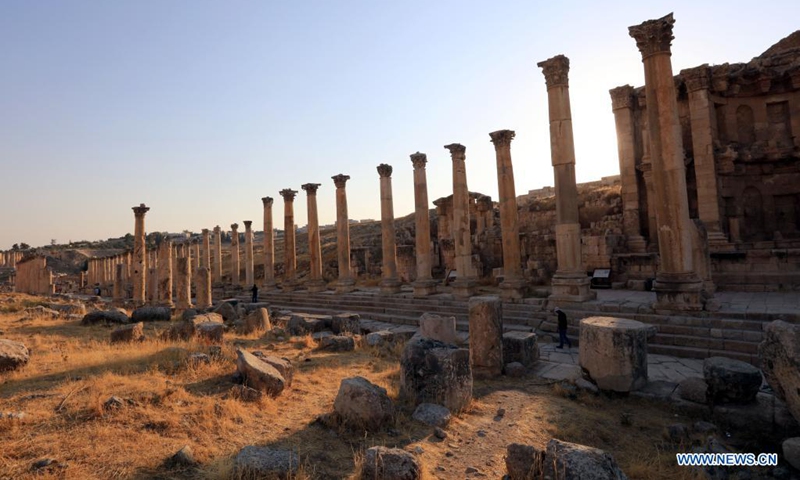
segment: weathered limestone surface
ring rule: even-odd
[[[254,271],[254,259],[253,240],[252,221],[248,220],[244,220],[245,230],[245,283],[247,288],[251,288],[255,284]]]
[[[199,267],[195,278],[196,292],[196,307],[199,309],[207,309],[212,307],[212,296],[211,273],[207,267]]]
[[[134,242],[131,277],[133,286],[133,299],[135,304],[140,305],[145,303],[145,292],[147,272],[145,238],[145,224],[144,226],[145,213],[150,209],[143,204],[137,207],[132,207],[135,215]]]
[[[673,18],[671,13],[661,19],[651,20],[629,28],[630,35],[635,39],[643,58],[652,172],[653,200],[656,216],[660,262],[654,287],[657,295],[657,307],[669,310],[701,310],[703,306],[702,283],[695,271],[692,234],[693,227],[689,215],[684,154],[672,69],[670,48],[672,39]]]
[[[173,306],[173,282],[172,241],[164,238],[158,248],[158,263],[157,267],[158,275],[157,287],[158,291],[158,302],[162,305]]]
[[[284,257],[285,261],[284,278],[282,289],[285,291],[292,291],[296,286],[296,234],[294,220],[293,200],[298,192],[290,189],[285,189],[280,191],[280,193],[284,200]]]
[[[114,300],[120,301],[125,299],[126,295],[124,287],[125,283],[126,273],[127,270],[125,264],[117,264],[115,267],[115,278],[113,290],[113,296]]]
[[[724,357],[712,357],[705,359],[703,365],[704,378],[708,387],[707,394],[708,400],[714,403],[749,403],[754,401],[762,383],[762,376],[760,370],[748,363]]]
[[[600,449],[553,439],[548,442],[543,461],[544,469],[544,478],[571,480],[627,480],[627,478],[611,455]]]
[[[356,335],[361,333],[360,319],[360,315],[356,313],[343,313],[339,314],[332,315],[331,325],[331,329],[334,334],[351,334]]]
[[[352,277],[351,267],[350,252],[349,222],[346,192],[346,182],[351,178],[347,175],[340,174],[332,177],[336,188],[336,202],[337,218],[336,222],[337,236],[338,279],[336,285],[336,289],[337,293],[346,293],[352,291],[355,283]]]
[[[321,184],[311,183],[301,185],[301,188],[307,192],[308,229],[308,239],[310,262],[310,278],[306,283],[307,289],[311,292],[319,292],[327,289],[326,284],[322,278],[322,257],[319,226],[317,203],[317,190]]]
[[[410,156],[414,169],[415,224],[415,236],[416,278],[413,284],[415,297],[422,297],[436,293],[436,286],[437,282],[432,279],[431,271],[432,267],[430,223],[428,195],[427,188],[426,170],[427,156],[423,153],[417,152]]]
[[[51,270],[47,265],[47,259],[43,256],[35,256],[22,259],[15,263],[16,274],[15,283],[15,292],[27,293],[35,295],[49,295],[55,293],[55,287]]]
[[[110,343],[124,343],[144,340],[144,325],[142,321],[137,323],[128,325],[113,330],[110,335]]]
[[[419,324],[419,333],[422,337],[442,342],[451,345],[455,345],[458,340],[456,332],[456,318],[453,316],[442,316],[429,313],[425,313],[420,317]]]
[[[398,448],[390,448],[382,446],[376,446],[368,449],[365,454],[360,477],[363,480],[417,480],[421,478],[422,472],[421,466],[413,454]]]
[[[504,298],[510,300],[517,300],[523,298],[525,291],[521,264],[522,262],[520,248],[518,211],[510,149],[510,144],[515,136],[515,132],[510,130],[500,130],[489,134],[495,146],[498,177],[499,199],[499,204],[501,223],[501,232],[503,248],[503,273],[504,277],[501,286]]]
[[[274,231],[272,210],[273,202],[273,197],[262,197],[263,208],[264,248],[264,279],[263,288],[269,290],[274,288],[276,284],[274,269]]]
[[[647,382],[647,338],[653,328],[638,321],[609,317],[590,317],[580,321],[579,359],[581,368],[585,371],[601,390],[620,392],[629,392],[644,387]]]
[[[359,428],[367,430],[377,430],[383,427],[391,421],[394,414],[394,406],[385,389],[373,384],[368,380],[362,377],[357,376],[343,379],[334,403],[334,409],[344,424],[354,428]]]
[[[200,263],[198,268],[203,267],[208,268],[210,273],[211,269],[211,260],[210,231],[207,229],[202,229],[202,234],[200,258]]]
[[[489,378],[494,378],[502,374],[504,364],[503,349],[503,322],[502,303],[499,297],[488,296],[472,297],[469,301],[469,333],[470,353],[473,375],[474,377]]]
[[[381,220],[382,255],[382,279],[380,285],[381,293],[386,294],[399,293],[401,284],[397,275],[395,228],[394,221],[392,187],[391,183],[392,167],[387,164],[380,164],[377,168],[380,178]]]
[[[18,369],[27,364],[29,360],[30,352],[24,344],[6,339],[0,339],[0,372],[14,370]]]
[[[236,478],[290,479],[295,477],[300,465],[300,460],[297,454],[290,450],[278,450],[266,447],[249,445],[241,449],[235,459],[235,472]]]
[[[468,349],[462,349],[437,341],[418,336],[411,339],[404,348],[401,359],[401,375],[400,390],[402,395],[413,401],[414,405],[422,403],[436,403],[444,406],[453,412],[460,412],[471,402],[473,381]]]
[[[179,309],[188,309],[192,307],[191,298],[191,259],[188,255],[177,259],[176,288],[176,307]]]
[[[537,335],[532,332],[510,331],[503,334],[503,356],[505,364],[517,362],[526,367],[531,367],[538,361],[539,353],[537,339]]]
[[[773,321],[765,326],[764,333],[764,339],[759,346],[759,355],[765,378],[775,392],[777,397],[786,403],[793,417],[800,423],[800,326],[781,321]]]
[[[230,269],[231,283],[236,286],[241,285],[241,269],[238,224],[236,223],[231,224],[231,243],[230,247],[231,265]]]
[[[550,123],[551,157],[555,178],[557,224],[556,229],[556,248],[558,269],[552,280],[552,299],[557,300],[581,302],[595,298],[595,293],[589,290],[590,280],[582,263],[581,240],[581,232],[578,213],[578,196],[575,175],[575,156],[568,83],[569,60],[562,54],[537,64],[543,69],[547,85]]]
[[[213,258],[213,265],[212,269],[213,281],[216,284],[222,284],[222,248],[221,229],[219,225],[213,228],[214,237]]]
[[[456,297],[466,298],[474,294],[476,285],[476,277],[472,262],[472,246],[469,213],[469,193],[467,185],[465,158],[465,147],[460,144],[450,144],[443,147],[450,151],[452,161],[453,183],[453,213],[451,229],[455,247],[455,263],[457,274],[457,278],[453,285],[453,292]]]
[[[246,385],[257,390],[261,390],[274,397],[279,395],[284,389],[286,385],[285,380],[278,370],[271,365],[261,360],[249,352],[239,349],[237,352],[237,368],[239,373],[244,377]]]

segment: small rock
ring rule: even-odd
[[[211,359],[209,355],[202,353],[195,353],[188,356],[187,360],[190,365],[197,366],[203,364],[209,365],[211,363]]]
[[[37,461],[32,464],[32,470],[38,470],[50,467],[59,467],[60,463],[56,460],[48,458],[44,458],[46,459],[41,459]]]
[[[578,378],[575,382],[575,386],[581,390],[595,394],[599,394],[599,390],[597,386],[590,381],[583,378]]]
[[[424,449],[420,446],[416,446],[414,449],[414,453],[418,455],[420,455],[424,453]]]
[[[182,468],[195,466],[197,463],[194,458],[192,449],[189,445],[185,445],[166,461],[166,468]]]
[[[415,410],[412,417],[415,420],[428,425],[436,427],[443,427],[447,425],[451,418],[451,412],[445,407],[440,405],[429,403],[421,403]]]
[[[360,318],[359,314],[353,313],[340,313],[332,316],[331,325],[331,329],[334,334],[350,334],[355,335],[361,333],[360,322]]]
[[[112,331],[110,335],[110,343],[117,343],[141,341],[145,338],[143,329],[144,325],[142,321],[137,323],[123,326]]]
[[[229,390],[228,396],[234,398],[238,398],[245,402],[256,402],[260,401],[264,394],[259,390],[254,389],[243,385],[235,385]]]
[[[374,347],[393,343],[395,339],[395,335],[392,331],[384,330],[370,333],[366,335],[366,341],[367,345]]]
[[[319,349],[324,350],[338,352],[353,351],[355,348],[355,341],[353,337],[349,336],[337,335],[333,336],[322,338]]]
[[[447,432],[441,428],[437,426],[434,430],[434,434],[436,438],[443,440],[447,438],[448,436]]]
[[[421,478],[421,467],[415,457],[410,453],[400,449],[379,446],[370,448],[366,452],[364,459],[360,478],[363,480],[416,480]]]
[[[373,430],[379,429],[391,421],[394,414],[394,404],[387,394],[385,389],[373,384],[364,378],[356,376],[342,380],[339,391],[334,402],[334,410],[340,417],[342,422],[352,427]]]
[[[486,437],[487,433],[485,430],[478,430],[477,432],[477,436],[480,437]]]
[[[480,473],[480,470],[476,469],[478,468],[472,467],[470,466],[465,469],[465,474],[475,474]]]
[[[223,324],[212,322],[204,322],[196,325],[196,332],[198,337],[212,343],[222,343],[224,331],[225,328]]]
[[[28,363],[30,356],[30,350],[22,343],[5,339],[0,339],[0,372],[15,370],[24,366]]]
[[[499,408],[496,414],[497,417],[501,417],[501,418],[505,416],[506,410],[503,408]]]
[[[284,479],[293,478],[299,467],[300,462],[298,456],[294,452],[285,450],[277,450],[266,447],[250,446],[246,446],[240,450],[235,459],[236,478],[275,478]]]
[[[231,322],[237,320],[239,317],[237,312],[235,308],[228,302],[223,302],[211,311],[220,315],[221,315],[225,323],[226,322]]]
[[[525,375],[526,371],[525,367],[522,363],[518,362],[512,362],[505,365],[505,374],[512,378],[519,378]]]
[[[678,389],[678,394],[681,399],[702,404],[706,404],[708,400],[707,394],[708,390],[708,386],[705,380],[698,377],[691,377],[680,381]]]
[[[540,454],[534,447],[522,444],[512,443],[507,446],[507,452],[505,460],[509,480],[524,480],[534,478],[538,478],[539,469],[538,460],[540,460]]]
[[[633,424],[632,417],[632,413],[628,412],[622,412],[620,416],[620,424],[624,426],[630,426]]]
[[[104,410],[108,410],[121,408],[125,402],[120,398],[116,396],[111,396],[104,402],[103,406]]]

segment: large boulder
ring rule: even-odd
[[[57,318],[61,315],[60,311],[42,306],[38,304],[37,306],[25,308],[23,312],[26,318]]]
[[[291,386],[293,378],[293,367],[290,361],[285,358],[279,358],[275,356],[267,355],[260,351],[253,351],[252,354],[260,360],[274,367],[282,376],[284,378],[286,387]]]
[[[291,335],[306,335],[304,334],[319,332],[330,328],[332,321],[332,317],[329,315],[318,315],[302,313],[292,313],[287,325],[287,329]]]
[[[125,324],[130,323],[131,320],[124,310],[116,309],[110,310],[99,310],[91,312],[85,315],[81,321],[81,324],[85,325],[108,324]]]
[[[423,403],[441,404],[453,412],[459,412],[467,406],[472,398],[473,380],[468,349],[461,349],[456,346],[416,335],[405,345],[401,358],[401,378],[400,387],[401,395],[409,399],[416,405]]]
[[[795,469],[800,470],[800,437],[792,437],[783,441],[782,446],[782,452],[785,460],[795,468]]]
[[[445,427],[449,422],[451,418],[451,412],[444,406],[428,403],[422,403],[414,410],[412,417],[415,420],[430,426],[439,427]]]
[[[421,466],[414,456],[410,453],[400,449],[377,446],[368,449],[365,454],[360,477],[363,480],[417,480],[421,478]]]
[[[765,378],[778,397],[785,402],[794,418],[800,423],[800,325],[795,325],[782,321],[775,321],[766,325],[764,331],[764,338],[759,347],[759,355]]]
[[[334,403],[334,410],[343,423],[351,427],[360,428],[367,430],[377,430],[384,426],[391,421],[394,414],[394,406],[385,389],[373,384],[363,377],[358,376],[343,379]]]
[[[579,363],[581,367],[601,390],[625,393],[643,388],[647,383],[647,339],[652,330],[650,326],[634,320],[610,317],[589,317],[580,321]]]
[[[385,345],[389,345],[393,343],[395,339],[395,335],[393,332],[386,330],[380,330],[382,331],[373,332],[366,334],[366,341],[367,345],[374,347]]]
[[[419,332],[422,337],[454,345],[457,343],[456,325],[456,318],[452,316],[442,316],[430,313],[424,313],[419,320]]]
[[[133,312],[131,318],[134,323],[138,322],[161,321],[169,321],[171,318],[171,309],[168,307],[146,306],[135,309]]]
[[[30,352],[26,346],[22,343],[5,339],[0,339],[0,372],[14,370],[20,368],[29,362]]]
[[[268,310],[265,308],[257,308],[249,313],[244,319],[240,321],[240,325],[238,327],[239,332],[246,335],[253,333],[266,331],[272,328]]]
[[[252,446],[253,445],[242,448],[236,457],[235,462],[236,478],[244,478],[283,479],[295,478],[295,474],[299,468],[300,464],[299,458],[296,453],[286,450],[279,450],[266,447]]]
[[[221,324],[224,323],[224,319],[221,314],[215,313],[205,313],[196,315],[189,320],[196,324],[212,322]]]
[[[695,377],[690,377],[680,381],[678,389],[678,394],[681,399],[697,403],[704,404],[708,403],[708,386],[706,382],[703,378]]]
[[[564,480],[628,480],[611,455],[600,449],[572,443],[565,442],[552,438],[547,445],[543,462],[545,478]]]
[[[514,443],[507,446],[506,467],[509,480],[529,480],[541,477],[540,476],[542,465],[538,463],[542,460],[542,455],[537,449],[532,446]]]
[[[216,344],[222,343],[225,327],[223,324],[212,322],[205,322],[196,324],[196,333],[199,338],[208,342]]]
[[[514,331],[510,331],[503,334],[503,357],[506,364],[517,362],[527,367],[532,367],[538,360],[539,356],[539,352],[536,334],[532,332]]]
[[[754,402],[762,383],[762,376],[759,369],[745,362],[724,357],[710,357],[705,360],[703,366],[704,377],[708,387],[707,395],[710,402],[723,404],[728,403],[742,404]]]
[[[237,369],[244,379],[246,386],[266,392],[270,396],[277,396],[283,391],[286,386],[286,381],[279,371],[274,367],[246,351],[239,349],[237,352]]]
[[[112,331],[110,335],[110,343],[124,343],[136,341],[141,341],[145,338],[143,329],[144,325],[141,321],[137,323],[123,326]]]
[[[331,329],[334,334],[351,334],[356,335],[361,333],[360,320],[359,314],[355,313],[343,313],[339,314],[332,315],[331,325]]]
[[[320,349],[337,352],[353,351],[355,348],[355,341],[353,337],[341,335],[333,335],[329,336],[323,336],[320,340]]]
[[[222,316],[225,322],[231,322],[237,320],[239,316],[235,307],[231,303],[226,301],[222,303],[212,310],[213,313],[216,313]]]

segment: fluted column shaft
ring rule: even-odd
[[[213,282],[218,284],[222,283],[222,252],[221,229],[218,225],[214,229],[214,237],[213,260]]]
[[[275,280],[274,253],[274,231],[272,210],[273,202],[273,198],[269,197],[262,197],[263,209],[263,221],[264,237],[263,241],[264,253],[264,288],[273,288],[276,284]]]
[[[382,272],[381,291],[384,293],[392,293],[399,291],[400,283],[397,277],[395,229],[393,207],[393,199],[391,179],[392,167],[386,164],[382,164],[377,167],[380,179],[381,223],[382,251]]]
[[[469,213],[469,194],[467,182],[465,159],[465,146],[458,144],[452,144],[445,146],[451,153],[452,165],[453,193],[453,213],[451,229],[454,244],[455,256],[454,261],[457,273],[457,279],[454,285],[454,294],[459,297],[468,297],[474,293],[475,280],[475,274],[472,264],[472,246]]]
[[[351,291],[355,282],[352,277],[351,267],[350,246],[349,225],[348,208],[346,192],[346,182],[351,177],[341,174],[332,177],[336,188],[336,194],[335,192],[337,217],[336,225],[337,231],[337,243],[338,271],[337,292],[344,293]]]
[[[210,253],[211,249],[210,244],[210,231],[207,229],[202,229],[202,243],[201,252],[200,263],[199,267],[204,267],[211,271],[211,258]]]
[[[231,244],[230,248],[231,258],[231,283],[237,286],[241,284],[240,269],[241,269],[240,260],[240,252],[239,241],[238,224],[235,223],[231,225]]]
[[[321,291],[325,289],[325,284],[322,278],[322,258],[318,215],[317,202],[317,190],[321,184],[308,183],[301,186],[307,192],[307,204],[308,226],[307,230],[308,238],[310,262],[310,279],[307,283],[307,286],[310,291]]]
[[[414,181],[415,217],[416,279],[414,283],[414,296],[425,296],[436,292],[436,287],[431,272],[432,267],[430,221],[429,206],[427,186],[426,170],[427,156],[423,153],[417,152],[410,156],[414,169],[413,177]]]
[[[248,220],[244,220],[245,230],[245,278],[246,286],[249,288],[255,285],[254,272],[254,254],[252,225],[252,221]]]
[[[297,192],[290,189],[285,189],[280,192],[284,200],[284,241],[285,263],[284,283],[287,285],[294,283],[296,272],[296,234],[294,220],[293,202]]]
[[[141,305],[145,303],[145,293],[147,275],[147,271],[145,237],[145,214],[150,209],[143,204],[137,207],[133,207],[135,217],[134,240],[133,263],[132,279],[133,287],[133,300],[137,305]]]

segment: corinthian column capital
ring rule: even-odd
[[[491,140],[494,144],[496,149],[502,147],[506,146],[510,146],[511,141],[515,138],[515,131],[509,130],[498,130],[490,133]]]
[[[636,43],[642,55],[643,60],[650,56],[660,53],[670,53],[671,42],[674,38],[673,33],[673,26],[675,21],[671,13],[659,19],[651,20],[646,21],[639,25],[629,27],[629,35],[636,40]]]
[[[539,63],[536,65],[543,69],[543,73],[545,77],[546,83],[548,89],[558,86],[568,87],[569,59],[563,55],[558,55]]]

